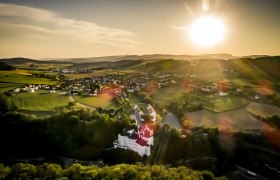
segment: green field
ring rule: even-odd
[[[42,63],[36,62],[38,63],[28,63],[17,65],[15,65],[15,67],[20,68],[31,68],[35,70],[38,69],[43,70],[47,70],[51,68],[60,68],[58,69],[68,68],[66,67],[73,65],[70,63],[61,64],[59,63],[60,64],[52,63],[54,64],[50,63]]]
[[[3,92],[10,90],[12,90],[16,88],[22,87],[23,85],[24,84],[16,83],[0,83],[0,93]]]
[[[262,129],[268,126],[267,124],[255,118],[252,114],[263,116],[269,116],[274,114],[276,115],[280,115],[280,108],[276,106],[261,103],[249,102],[249,104],[242,108],[230,111],[221,112],[219,113],[207,110],[207,109],[199,111],[193,112],[186,112],[184,116],[185,119],[193,124],[193,125],[198,126],[215,127],[222,128],[226,128],[242,130],[249,130]]]
[[[112,101],[112,97],[110,97],[110,96],[106,94],[101,94],[103,95],[100,95],[96,97],[80,96],[75,96],[75,99],[79,102],[83,104],[95,107],[110,108],[114,108],[114,103]]]
[[[29,93],[21,93],[11,98],[20,110],[31,111],[55,111],[57,108],[67,106],[68,104],[71,100],[67,95],[54,94],[50,94],[45,91],[39,91],[41,92]]]
[[[158,88],[153,96],[153,99],[157,101],[160,105],[164,107],[168,105],[171,101],[176,99],[183,95],[184,91],[183,87],[179,86],[174,86],[170,87],[164,88],[159,89]]]
[[[67,74],[62,74],[66,77],[70,79],[77,79],[89,77],[98,76],[103,76],[107,74],[120,74],[133,73],[137,72],[137,71],[129,69],[127,70],[119,70],[107,69],[105,70],[95,70],[94,72],[88,73],[77,73],[71,74],[73,73]]]
[[[240,130],[259,129],[263,128],[265,123],[255,118],[243,108],[237,110],[229,111],[218,113],[212,111],[206,110],[199,111],[193,112],[189,112],[185,113],[184,118],[190,122],[195,126],[215,127],[220,128],[227,128],[236,130],[236,129]]]
[[[215,112],[222,112],[234,110],[242,108],[246,106],[249,102],[245,99],[241,97],[228,96],[226,97],[215,97],[214,101],[206,104],[205,106],[204,104],[204,108],[208,109]]]
[[[247,106],[246,107],[246,111],[247,111],[253,114],[265,117],[266,116],[276,115],[280,116],[280,107],[272,105],[266,104],[256,102],[252,102]]]
[[[6,71],[0,71],[0,82],[5,82],[17,84],[44,84],[53,85],[57,83],[56,81],[53,81],[49,79],[43,78],[32,77],[31,73],[32,74],[33,71],[23,70],[16,69],[18,70]],[[37,70],[36,72],[38,72]]]

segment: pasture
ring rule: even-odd
[[[250,130],[261,129],[269,127],[267,124],[255,118],[251,113],[258,115],[265,116],[269,116],[275,114],[280,116],[280,108],[272,105],[262,104],[263,103],[248,102],[250,103],[243,108],[224,112],[217,113],[209,110],[204,110],[193,112],[188,112],[184,114],[184,119],[190,122],[194,125],[197,126],[215,127],[222,128],[227,128],[235,130]]]
[[[43,78],[33,77],[32,74],[33,71],[24,70],[16,69],[18,70],[6,71],[0,71],[0,82],[3,83],[8,83],[21,84],[25,85],[26,84],[44,84],[53,85],[57,83],[57,81],[53,81],[49,79]],[[33,72],[37,72],[39,71],[35,71]],[[4,86],[3,84],[2,87]]]
[[[181,86],[170,86],[170,87],[158,89],[156,89],[154,93],[151,95],[153,99],[159,103],[162,107],[165,107],[170,104],[171,101],[176,99],[183,95],[183,94],[185,91],[183,87]]]
[[[248,103],[249,102],[245,99],[241,97],[231,96],[228,96],[224,97],[215,97],[213,101],[209,103],[203,105],[203,107],[210,110],[214,112],[222,112],[234,110],[239,109],[245,107]]]
[[[99,75],[93,72],[91,73],[75,73],[63,74],[65,77],[73,80],[76,79],[84,78],[89,77],[95,76]]]
[[[256,115],[265,116],[277,115],[280,116],[280,107],[279,107],[272,105],[260,103],[255,102],[251,102],[247,107],[246,105],[246,111],[247,111]]]
[[[28,68],[36,70],[36,69],[39,70],[37,69],[43,70],[47,70],[53,68],[53,69],[56,68],[60,69],[67,68],[67,67],[73,65],[70,63],[46,63],[38,61],[37,63],[28,63],[16,65],[13,65],[18,68],[24,68],[24,69]]]
[[[10,90],[12,90],[16,88],[22,87],[23,85],[24,84],[16,83],[0,83],[0,93]]]
[[[54,111],[61,107],[63,107],[67,106],[70,101],[71,103],[71,101],[70,97],[66,95],[56,94],[50,94],[46,91],[38,91],[40,92],[30,93],[21,93],[11,98],[20,110],[29,111]]]
[[[185,113],[184,119],[190,121],[192,125],[199,126],[212,127],[223,128],[227,128],[235,130],[250,130],[261,129],[265,126],[264,122],[260,121],[254,117],[248,112],[243,108],[238,110],[224,112],[220,113],[216,113],[208,110],[204,110],[200,111],[192,112]]]
[[[103,76],[107,74],[122,74],[131,73],[135,73],[136,71],[128,69],[129,70],[119,70],[108,69],[104,70],[94,70],[93,72],[89,73],[70,73],[62,74],[66,77],[70,79],[77,79],[89,77],[99,76]]]
[[[110,95],[106,94],[102,94],[95,97],[83,96],[75,96],[75,99],[79,102],[86,105],[94,107],[110,108],[114,108],[114,103],[112,101],[112,97]]]

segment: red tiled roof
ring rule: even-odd
[[[153,131],[149,126],[148,124],[142,124],[140,128],[140,132],[144,135],[143,136],[148,138],[152,136],[153,136]]]
[[[148,146],[147,141],[143,140],[142,138],[138,138],[136,141],[136,143],[142,146]]]

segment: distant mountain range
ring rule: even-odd
[[[38,60],[23,58],[0,59],[0,62],[6,63],[10,65],[18,67],[27,65],[28,67],[32,64],[64,64],[71,68],[83,68],[106,69],[127,69],[146,72],[159,72],[196,73],[208,74],[215,73],[219,71],[221,72],[224,68],[229,69],[235,69],[244,77],[253,78],[250,76],[254,75],[254,78],[265,77],[269,79],[279,80],[280,76],[280,56],[255,55],[243,57],[238,57],[227,54],[210,54],[193,56],[195,55],[169,55],[156,54],[152,55],[146,55],[140,56],[136,55],[122,56],[111,56],[87,58],[83,58],[56,60],[55,59],[49,60]]]
[[[179,60],[190,60],[188,61],[197,60],[207,60],[211,59],[220,60],[226,60],[237,59],[241,58],[241,57],[230,55],[232,54],[213,54],[191,55],[182,55],[160,54],[152,54],[150,55],[131,55],[109,56],[93,57],[83,58],[60,58],[54,59],[56,58],[48,59],[32,59],[20,57],[14,58],[0,59],[0,62],[2,62],[13,65],[15,64],[34,63],[75,63],[73,64],[80,63],[89,63],[107,61],[113,62],[117,61],[126,60],[164,60],[168,59]],[[254,55],[250,56],[244,56],[244,58],[252,58],[269,57],[266,55]]]
[[[161,54],[152,54],[150,55],[131,55],[111,56],[94,57],[86,58],[82,58],[64,59],[64,61],[72,62],[77,63],[77,62],[82,63],[88,62],[107,61],[111,61],[130,60],[160,60],[164,59],[183,60],[187,60],[206,59],[224,59],[222,60],[235,59],[240,57],[229,55],[231,54],[215,54],[195,55],[181,55]]]

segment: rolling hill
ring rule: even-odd
[[[136,67],[134,67],[134,69],[145,72],[168,72],[173,73],[171,72],[183,73],[187,73],[189,69],[190,65],[190,63],[189,61],[177,60],[169,59],[165,59],[167,60],[158,60],[150,61],[146,63],[142,63],[142,64]]]
[[[274,57],[270,57],[250,58],[244,58],[233,60],[231,60],[232,65],[237,69],[242,76],[258,79],[268,78],[274,80],[279,80],[280,78],[280,56],[276,56]]]
[[[16,68],[3,62],[0,62],[0,71],[3,70],[13,70]]]
[[[130,60],[145,60],[166,59],[183,60],[187,60],[206,59],[222,59],[226,60],[231,59],[235,59],[239,57],[228,54],[214,54],[194,55],[181,55],[161,54],[152,54],[150,55],[130,55],[112,56],[94,57],[86,58],[82,58],[64,59],[64,61],[66,61],[76,63],[96,62],[107,61],[111,61]]]

